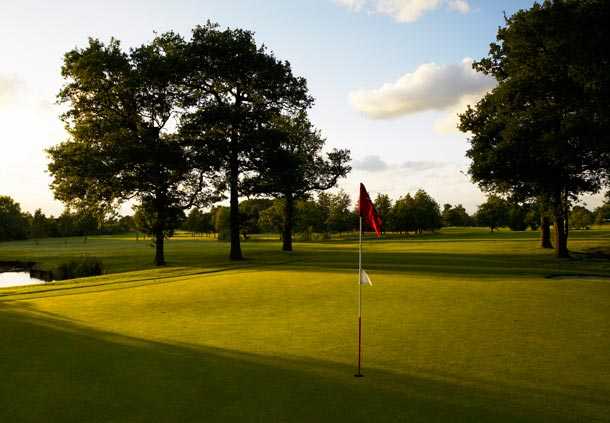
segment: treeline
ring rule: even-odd
[[[462,205],[443,204],[442,210],[438,202],[422,189],[413,194],[407,194],[394,201],[386,194],[378,194],[374,200],[375,207],[382,218],[384,232],[405,233],[419,233],[438,230],[442,227],[488,227],[492,231],[503,226],[514,231],[538,230],[546,215],[543,204],[535,203],[516,204],[496,196],[490,196],[471,216]],[[88,211],[65,211],[57,217],[45,215],[40,209],[31,214],[21,211],[20,205],[8,196],[0,196],[0,241],[111,234],[134,232],[150,233],[145,216],[137,211],[133,216],[100,216]],[[315,198],[297,200],[294,205],[293,228],[299,240],[328,239],[333,234],[357,231],[359,227],[357,207],[346,192],[340,190],[335,193],[322,192]],[[246,241],[251,234],[270,233],[282,233],[286,222],[286,210],[285,199],[261,199],[247,199],[239,203],[240,235]],[[230,236],[230,207],[216,206],[208,210],[194,208],[187,214],[179,215],[180,229],[195,234],[214,234],[220,240],[228,240]],[[569,215],[569,224],[572,229],[589,229],[592,225],[610,222],[610,195],[606,195],[606,203],[592,211],[582,206],[573,207]]]
[[[443,227],[488,227],[492,231],[502,227],[508,227],[511,231],[538,230],[545,214],[543,205],[536,203],[517,204],[495,196],[490,196],[471,216],[462,205],[444,204],[441,210],[438,202],[423,190],[418,190],[414,195],[407,194],[394,201],[386,194],[378,194],[374,200],[375,207],[383,219],[383,232],[406,233],[419,233],[438,230]],[[336,193],[321,193],[317,199],[298,200],[295,205],[294,230],[300,240],[312,240],[318,233],[323,240],[333,234],[357,231],[359,227],[357,207],[346,193],[341,190]],[[243,201],[239,204],[241,235],[243,239],[248,239],[249,235],[263,233],[281,233],[285,222],[285,205],[283,199],[252,199]],[[186,217],[181,227],[185,231],[204,234],[217,234],[219,240],[227,239],[230,232],[228,207],[219,206],[207,211],[193,209]],[[574,229],[588,229],[594,224],[601,224],[610,221],[610,201],[592,211],[582,206],[575,206],[570,213],[570,227]]]
[[[39,208],[32,214],[21,210],[20,204],[14,201],[10,196],[0,196],[0,241],[49,238],[50,237],[67,237],[125,233],[135,228],[132,216],[106,216],[101,218],[89,211],[81,211],[75,212],[67,210],[57,217],[45,215]]]

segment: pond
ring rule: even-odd
[[[44,280],[38,279],[30,276],[29,271],[9,271],[0,273],[0,288],[17,286],[21,286],[39,284],[46,283]]]

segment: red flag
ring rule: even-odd
[[[376,233],[377,237],[381,237],[381,226],[382,222],[381,219],[377,213],[367,191],[365,187],[361,182],[360,186],[359,207],[359,214],[369,225]]]

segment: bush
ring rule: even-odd
[[[53,272],[53,276],[55,280],[63,280],[84,277],[101,275],[103,272],[103,266],[101,261],[94,257],[86,257],[88,256],[59,265]]]

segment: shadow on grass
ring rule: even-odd
[[[526,253],[520,254],[512,252],[508,254],[496,253],[477,253],[393,251],[373,251],[366,251],[363,257],[363,265],[366,269],[386,272],[412,274],[435,277],[450,276],[462,277],[468,279],[475,277],[538,276],[543,277],[553,273],[597,273],[610,275],[610,262],[606,260],[592,259],[570,260],[557,260],[554,256],[540,254],[534,255]],[[279,267],[290,270],[336,271],[341,270],[351,271],[357,268],[358,258],[356,250],[323,248],[317,250],[304,250],[291,253],[283,262],[278,256],[277,261],[266,263],[256,253],[251,255],[253,264],[258,264],[262,267]]]
[[[468,381],[450,382],[414,375],[399,375],[367,368],[364,379],[353,378],[354,369],[345,365],[308,359],[289,359],[268,357],[200,346],[163,344],[94,330],[55,316],[27,311],[19,304],[0,304],[0,329],[3,339],[0,349],[0,421],[75,421],[209,422],[246,421],[266,422],[285,421],[361,421],[365,422],[404,421],[566,421],[607,416],[609,407],[596,396],[575,397],[551,391],[487,386]]]

